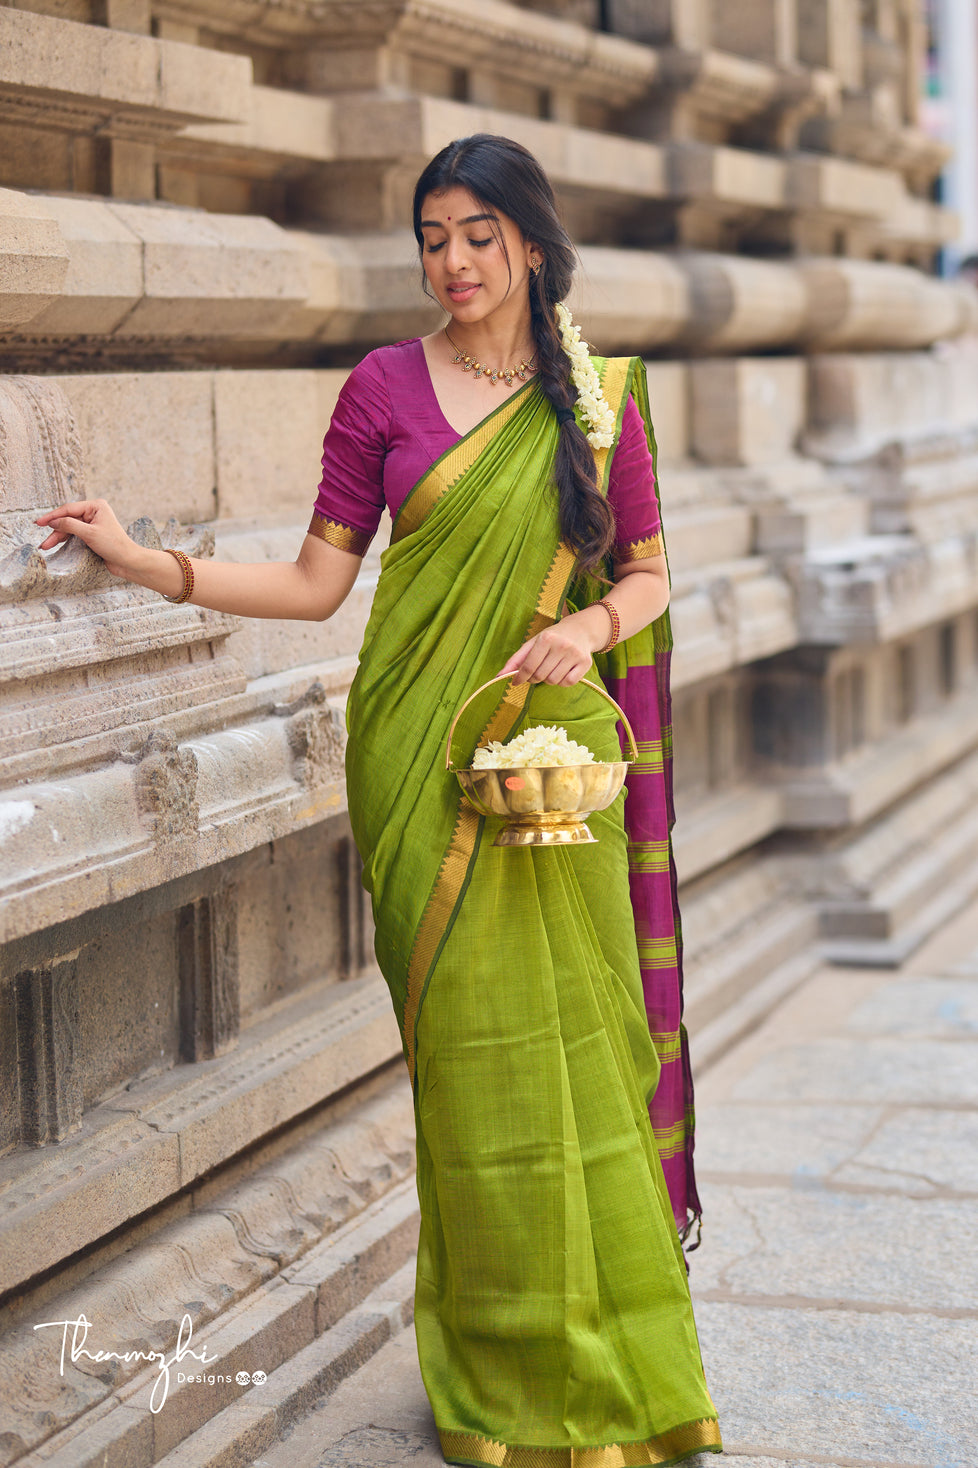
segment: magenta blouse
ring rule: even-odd
[[[376,532],[385,506],[393,518],[413,487],[436,460],[462,438],[446,420],[439,406],[420,339],[416,338],[371,351],[350,374],[341,391],[324,441],[323,474],[309,532],[362,557]],[[652,462],[640,413],[629,396],[610,472],[608,498],[616,517],[617,530],[614,557],[617,562],[648,558],[663,552]],[[487,393],[488,411],[497,405]]]

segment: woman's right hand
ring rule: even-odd
[[[106,500],[89,500],[64,504],[38,517],[35,523],[42,527],[50,527],[50,533],[38,548],[49,551],[75,535],[103,560],[111,574],[128,579],[138,562],[140,548],[127,534]]]

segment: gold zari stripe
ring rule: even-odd
[[[313,515],[307,532],[340,549],[362,557],[366,552],[372,538],[371,534],[329,519],[317,511]]]
[[[660,1158],[664,1159],[683,1154],[685,1150],[686,1143],[687,1125],[683,1120],[666,1129],[653,1129],[657,1148]]]
[[[658,1033],[652,1032],[651,1037],[654,1043],[657,1054],[662,1063],[671,1063],[681,1058],[681,1036],[679,1031]]]
[[[669,840],[665,839],[660,841],[636,842],[628,844],[629,868],[633,871],[667,871],[669,867]]]
[[[589,1447],[547,1448],[512,1446],[460,1431],[438,1431],[444,1458],[451,1463],[489,1465],[493,1468],[646,1468],[650,1465],[665,1465],[702,1451],[722,1451],[720,1432],[716,1419],[705,1419],[682,1425],[648,1441]]]
[[[664,554],[663,534],[659,531],[648,537],[615,546],[613,552],[613,560],[618,564],[655,557]]]

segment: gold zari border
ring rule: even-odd
[[[488,1465],[492,1468],[646,1468],[650,1465],[666,1465],[702,1451],[723,1451],[717,1419],[702,1419],[677,1427],[648,1441],[589,1447],[547,1448],[512,1446],[460,1431],[438,1431],[443,1455],[448,1462]]]
[[[405,1051],[410,1079],[413,1087],[415,1074],[415,1028],[425,981],[465,880],[475,845],[480,818],[460,794],[458,815],[450,844],[419,926],[409,961],[403,1025]],[[524,641],[556,621],[562,598],[575,563],[574,552],[561,541],[542,585],[535,612]],[[524,704],[532,685],[527,683],[518,685],[509,684],[499,707],[480,736],[479,743],[504,738]]]
[[[613,560],[618,564],[655,557],[664,554],[664,546],[662,532],[658,531],[651,536],[615,546],[613,552]]]
[[[369,533],[327,518],[317,511],[313,515],[307,532],[340,549],[362,557],[366,552],[373,537]]]

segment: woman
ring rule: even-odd
[[[236,567],[133,546],[103,501],[62,506],[37,521],[51,528],[44,549],[75,533],[117,574],[178,599],[249,616],[327,618],[347,595],[386,501],[395,520],[349,701],[348,802],[376,920],[378,960],[392,993],[415,1097],[421,1215],[416,1311],[419,1360],[449,1463],[616,1466],[666,1463],[721,1446],[714,1409],[704,1382],[680,1239],[699,1212],[691,1170],[692,1097],[679,1014],[678,930],[669,834],[668,575],[661,539],[647,398],[641,363],[588,358],[563,307],[575,261],[546,177],[530,154],[508,139],[481,135],[452,143],[427,166],[416,187],[414,219],[427,289],[451,317],[443,331],[369,354],[345,384],[324,444],[323,478],[309,533],[294,564]],[[601,678],[634,718],[642,756],[629,776],[628,835],[621,800],[589,821],[599,843],[577,848],[500,849],[444,769],[448,726],[469,693],[501,671],[513,675],[474,703],[457,737],[459,753],[532,724],[559,724],[602,758],[620,757],[614,712],[579,680]]]

